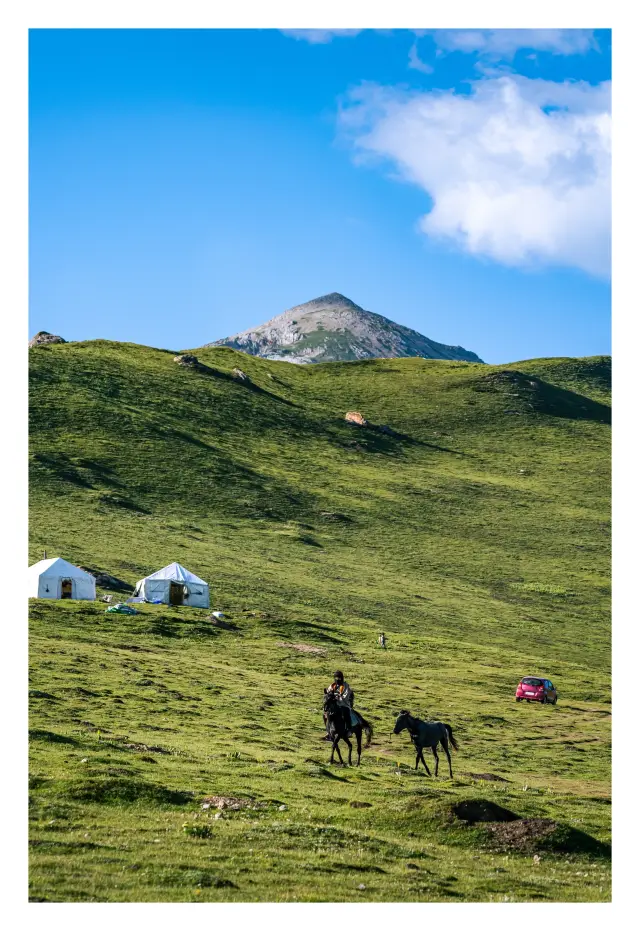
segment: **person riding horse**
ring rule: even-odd
[[[323,711],[327,732],[326,739],[332,742],[332,751],[329,763],[334,763],[334,754],[337,753],[339,762],[344,765],[338,742],[343,741],[348,746],[348,765],[352,764],[352,746],[350,738],[355,738],[357,746],[357,764],[359,767],[362,750],[362,735],[366,736],[365,749],[370,746],[373,735],[373,726],[358,712],[353,709],[354,699],[354,692],[344,680],[344,674],[338,670],[334,675],[334,681],[329,688],[324,689]]]
[[[345,682],[343,672],[339,670],[334,673],[334,680],[327,690],[327,694],[334,693],[339,705],[348,709],[351,719],[351,725],[356,726],[363,721],[362,717],[353,708],[355,697],[354,693],[349,684]],[[325,711],[324,719],[327,730],[326,741],[331,739],[329,734],[327,716]]]

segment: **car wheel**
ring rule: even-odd
[[[555,705],[556,705],[557,701],[557,697],[558,696],[554,697],[552,704]]]
[[[516,702],[521,702],[523,700],[522,697],[516,697]]]

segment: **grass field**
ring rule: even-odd
[[[214,628],[204,611],[145,605],[137,617],[104,614],[104,603],[32,602],[30,615],[31,897],[51,901],[601,901],[610,899],[610,781],[609,358],[536,360],[501,367],[407,359],[299,367],[245,356],[228,349],[197,350],[201,371],[174,364],[172,352],[94,340],[31,350],[31,563],[48,553],[117,576],[126,586],[175,559],[210,582],[212,606],[230,615],[231,629]],[[335,668],[342,668],[376,734],[360,768],[328,767],[329,745],[322,742],[321,695]],[[454,779],[415,774],[408,735],[391,736],[395,712],[402,708],[451,723],[461,749],[453,757]],[[467,799],[487,799],[525,819],[552,819],[557,826],[529,837],[463,822],[452,810]],[[538,673],[552,678],[560,696],[556,707],[514,703],[518,677]],[[392,433],[346,424],[343,413],[354,408]],[[201,808],[210,795],[250,801],[238,810]],[[389,650],[375,647],[381,629],[388,635]],[[232,377],[239,366],[251,381]]]

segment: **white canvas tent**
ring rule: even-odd
[[[77,600],[95,600],[96,594],[94,577],[85,571],[61,558],[51,558],[42,560],[28,568],[27,585],[28,597],[56,599],[67,598]]]
[[[209,608],[209,589],[208,584],[178,563],[174,562],[143,579],[137,583],[134,596],[141,596],[147,601],[160,601],[166,604],[203,608]]]

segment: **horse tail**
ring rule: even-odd
[[[459,750],[459,746],[454,737],[451,726],[448,724],[444,724],[447,731],[450,744],[455,750]]]
[[[369,722],[362,718],[362,724],[363,730],[366,734],[367,740],[366,738],[365,748],[368,748],[370,746],[374,731],[373,732],[373,727]]]

